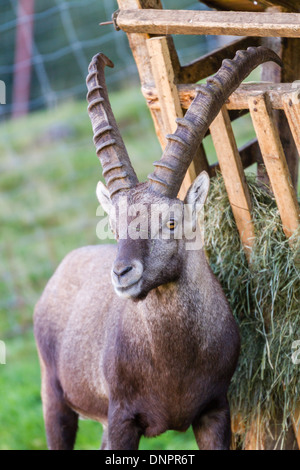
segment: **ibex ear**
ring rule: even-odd
[[[210,183],[210,179],[208,174],[206,171],[202,171],[197,177],[189,189],[184,202],[191,205],[195,206],[199,206],[203,207],[207,197],[209,189]]]
[[[195,229],[200,212],[204,205],[208,194],[210,183],[209,176],[207,172],[203,171],[197,177],[189,189],[185,199],[184,203],[189,205],[191,211],[192,223],[192,229],[195,230]]]
[[[97,197],[99,202],[107,214],[110,216],[112,212],[112,204],[109,193],[108,189],[100,180],[97,185],[96,192]]]

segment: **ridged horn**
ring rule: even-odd
[[[259,65],[265,62],[273,61],[282,66],[282,62],[275,52],[267,48],[261,47],[250,47],[246,50],[238,51],[233,60],[225,59],[222,63],[221,67],[215,76],[208,79],[205,85],[199,85],[196,96],[183,118],[177,119],[177,128],[174,134],[167,136],[168,142],[160,161],[154,163],[155,169],[153,173],[148,176],[150,187],[155,191],[170,197],[176,197],[186,172],[204,137],[210,125],[215,118],[226,101],[233,92],[250,73]]]
[[[138,179],[132,166],[126,149],[113,114],[108,95],[104,73],[105,66],[114,67],[113,63],[103,54],[100,53],[94,56],[89,66],[89,72],[86,80],[88,91],[87,95],[88,107],[88,112],[92,125],[94,136],[94,141],[96,148],[96,152],[101,162],[103,169],[103,175],[110,194],[111,198],[121,191],[129,189],[133,187],[138,183]]]

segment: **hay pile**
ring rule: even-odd
[[[247,178],[253,205],[253,216],[257,238],[253,250],[250,268],[246,261],[230,206],[222,177],[219,173],[212,181],[206,213],[205,235],[207,251],[212,269],[219,279],[222,285],[239,325],[242,341],[242,348],[238,368],[233,378],[230,390],[230,402],[233,416],[242,414],[246,432],[253,418],[259,418],[263,425],[280,416],[280,432],[276,435],[278,448],[282,445],[290,420],[290,416],[300,395],[300,364],[293,364],[292,354],[296,352],[292,347],[294,341],[300,340],[300,246],[299,239],[300,231],[294,234],[295,248],[291,249],[282,230],[282,226],[275,200],[263,189],[258,186],[254,177]]]

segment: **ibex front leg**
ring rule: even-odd
[[[48,448],[51,450],[73,450],[76,437],[78,422],[78,416],[66,403],[63,396],[63,392],[57,379],[46,371],[44,371],[42,375],[42,391],[44,416],[47,438]]]
[[[109,414],[108,431],[108,445],[107,449],[112,450],[138,450],[139,443],[142,432],[140,427],[137,422],[135,418],[130,416],[128,412],[118,406],[110,406]]]
[[[223,401],[214,403],[193,422],[193,429],[199,450],[230,450],[231,434],[231,426],[229,405],[228,404],[227,399]]]

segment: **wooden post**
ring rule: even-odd
[[[154,86],[154,79],[152,73],[151,64],[150,64],[146,41],[151,37],[149,34],[144,33],[136,34],[132,33],[127,35],[131,50],[136,63],[140,79],[142,90],[147,89],[152,86]],[[155,9],[161,9],[162,7],[160,0],[117,0],[120,10],[128,8],[137,11],[143,8],[148,9],[148,8]],[[161,145],[164,143],[164,136],[161,131],[162,125],[161,113],[159,109],[153,109],[149,108],[154,123],[155,131]]]
[[[251,217],[251,201],[249,192],[245,177],[241,160],[237,147],[227,109],[224,105],[219,114],[210,127],[210,131],[217,154],[221,171],[225,184],[231,206],[247,258],[250,260],[251,251],[255,236],[253,223]]]
[[[292,83],[296,80],[300,80],[300,39],[296,38],[277,38],[271,37],[263,39],[263,45],[271,48],[280,56],[283,62],[283,69],[275,64],[270,62],[262,65],[262,80],[277,83]],[[279,134],[283,147],[294,188],[297,192],[298,180],[299,155],[285,113],[280,110],[274,114],[279,131]],[[258,165],[258,176],[261,181],[268,183],[268,179],[265,174],[263,166]],[[269,8],[270,12],[280,13],[283,10],[279,7]]]
[[[293,426],[296,439],[298,444],[299,449],[300,451],[300,405],[299,405],[293,417]]]
[[[18,7],[16,42],[14,79],[13,86],[12,111],[12,117],[15,118],[20,117],[28,113],[29,104],[31,75],[31,61],[33,37],[33,30],[34,0],[19,0]]]
[[[155,11],[142,9],[137,11],[132,11],[128,5],[126,10],[121,10],[116,19],[117,24],[119,28],[128,33],[143,33],[160,35],[175,34],[201,35],[205,34],[214,35],[224,35],[264,37],[285,37],[300,38],[300,14],[296,13],[268,12],[264,13],[244,12],[238,12],[232,11],[228,12],[189,10],[159,10]]]
[[[175,82],[175,77],[166,36],[161,37],[157,37],[147,40],[148,51],[153,75],[161,110],[164,128],[164,134],[173,133],[176,129],[176,123],[175,121],[177,117],[182,118],[183,114],[177,89]]]
[[[175,82],[175,78],[167,38],[164,36],[150,39],[147,42],[149,56],[161,110],[164,131],[164,135],[174,133],[176,129],[176,118],[182,118],[183,114],[177,89]],[[183,200],[188,189],[197,175],[197,170],[193,161],[187,171],[179,193],[179,198]]]
[[[295,88],[293,84],[286,83],[284,84],[277,84],[257,83],[247,82],[241,84],[233,93],[226,102],[226,106],[229,111],[249,110],[249,105],[248,100],[250,95],[268,93],[269,98],[272,108],[276,110],[284,108],[283,97],[288,94],[292,94],[295,92]],[[179,84],[177,86],[182,109],[188,109],[190,105],[197,93],[197,89],[198,85],[194,84]],[[149,102],[150,109],[160,109],[156,88],[153,86],[142,91],[145,97]]]
[[[252,450],[265,450],[265,441],[266,437],[265,434],[265,430],[262,428],[261,421],[260,417],[257,417],[256,419],[252,421],[249,429],[246,435],[245,442],[245,450],[249,451]]]
[[[149,106],[157,135],[163,150],[166,144],[165,134],[174,132],[176,128],[175,118],[183,116],[176,86],[175,84],[180,71],[180,65],[174,45],[171,37],[165,36],[152,42],[151,35],[143,33],[136,34],[131,32],[128,36],[131,49],[136,62],[144,95],[155,85],[156,90],[159,90],[158,96],[160,106],[155,109]],[[187,175],[184,180],[179,195],[180,198],[184,198],[188,188],[193,180],[202,169],[209,171],[209,167],[206,158],[203,146],[201,146],[198,154],[188,170]],[[127,9],[139,11],[143,9],[155,9],[160,10],[162,7],[160,0],[118,0],[120,9]],[[159,66],[164,66],[164,80],[162,85]],[[171,109],[169,110],[165,103],[166,98]]]
[[[281,54],[284,65],[283,70],[282,68],[281,82],[286,82],[291,83],[296,80],[300,80],[300,39],[294,38],[283,38],[282,39],[282,54]],[[279,123],[279,127],[280,137],[282,142],[286,157],[294,188],[297,192],[298,183],[299,154],[292,136],[289,124],[284,113],[281,112]]]
[[[296,195],[288,168],[276,125],[268,99],[267,95],[256,95],[249,98],[249,108],[253,123],[260,146],[265,165],[267,170],[273,192],[275,196],[283,225],[283,230],[288,238],[299,228],[299,208]]]
[[[292,133],[299,155],[300,153],[300,91],[299,91],[292,94],[288,94],[283,97],[283,104],[285,113]],[[299,86],[300,89],[300,83]]]

